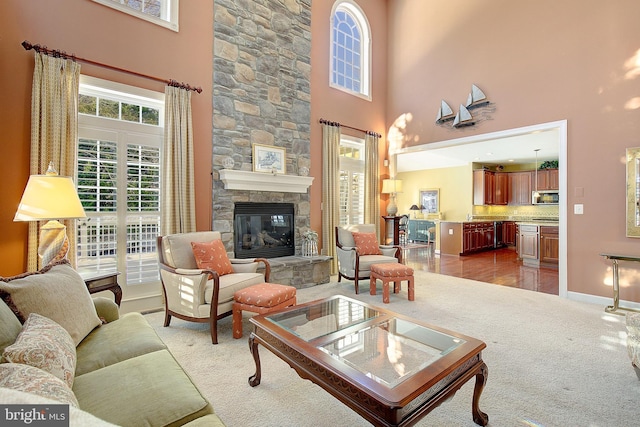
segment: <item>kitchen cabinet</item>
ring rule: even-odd
[[[495,176],[494,196],[493,205],[507,205],[509,200],[509,173],[501,172],[496,172],[494,176]]]
[[[502,227],[503,225],[503,242],[508,246],[512,246],[516,245],[516,225],[514,221],[504,221]]]
[[[523,172],[512,172],[508,174],[509,188],[509,196],[508,205],[531,205],[532,187],[532,171],[525,171]]]
[[[531,193],[535,183],[534,172],[530,171],[508,172],[496,172],[485,170],[475,170],[473,173],[473,205],[532,205]],[[539,175],[538,180],[546,186],[558,186],[558,181],[557,170],[547,170],[542,179]]]
[[[463,225],[463,242],[461,255],[462,255],[487,249],[494,249],[494,235],[495,231],[493,222],[465,222]]]
[[[495,183],[495,172],[484,170],[475,170],[473,173],[473,191],[474,205],[491,205],[494,203]]]
[[[433,242],[435,239],[435,222],[429,220],[415,219],[410,219],[408,223],[408,240],[414,242]]]
[[[559,176],[558,169],[547,169],[543,170],[537,170],[537,190],[559,190]]]
[[[559,241],[558,226],[540,226],[540,264],[547,264],[551,266],[557,266],[559,261]]]
[[[523,263],[531,265],[537,265],[539,260],[539,254],[538,250],[539,240],[539,227],[536,225],[519,225],[519,239],[518,252],[519,256],[523,261]]]

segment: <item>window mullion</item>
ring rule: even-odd
[[[127,144],[128,134],[125,132],[118,132],[117,151],[117,171],[118,169],[117,180],[116,214],[117,222],[117,253],[121,254],[118,258],[118,270],[124,275],[122,283],[127,283],[127,234],[128,213],[127,210]]]

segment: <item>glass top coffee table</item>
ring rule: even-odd
[[[415,320],[408,317],[343,296],[339,295],[291,307],[276,313],[254,316],[250,320],[255,329],[249,337],[249,344],[256,366],[256,373],[249,378],[249,384],[254,387],[261,383],[261,371],[258,344],[262,345],[289,364],[300,376],[317,384],[373,424],[387,426],[405,426],[412,425],[456,392],[464,384],[475,376],[476,380],[472,404],[472,416],[475,423],[484,426],[488,424],[488,416],[479,409],[479,400],[487,379],[488,369],[481,356],[481,351],[487,346],[482,341]]]

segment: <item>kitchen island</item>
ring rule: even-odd
[[[521,222],[516,222],[516,250],[520,259],[522,259],[524,265],[535,267],[543,266],[545,267],[558,268],[559,260],[559,239],[558,222],[554,221],[525,221]]]
[[[443,221],[440,225],[440,253],[452,255],[468,255],[482,251],[491,250],[507,246],[515,245],[519,255],[525,264],[538,266],[541,262],[545,265],[553,266],[558,264],[558,222],[551,220],[540,221],[536,220],[521,221],[496,219],[494,220],[482,219],[467,221]]]

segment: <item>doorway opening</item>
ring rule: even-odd
[[[418,160],[420,154],[428,154],[432,161],[436,161],[434,168],[443,166],[437,166],[438,161],[443,162],[455,160],[455,157],[448,157],[441,155],[445,152],[453,153],[458,152],[464,152],[468,155],[472,147],[485,147],[507,141],[512,144],[516,141],[523,141],[518,144],[522,152],[530,156],[534,156],[534,150],[541,142],[536,142],[536,135],[553,136],[553,146],[557,147],[559,178],[559,202],[558,206],[559,246],[559,263],[558,267],[559,281],[559,296],[566,298],[568,293],[567,266],[567,217],[568,213],[567,198],[567,120],[557,121],[460,138],[403,148],[390,152],[391,157],[396,166],[396,171],[400,172],[419,169],[408,169],[407,164],[421,164],[424,169],[427,162]],[[458,165],[466,164],[467,160],[463,160],[460,154],[458,158]]]

